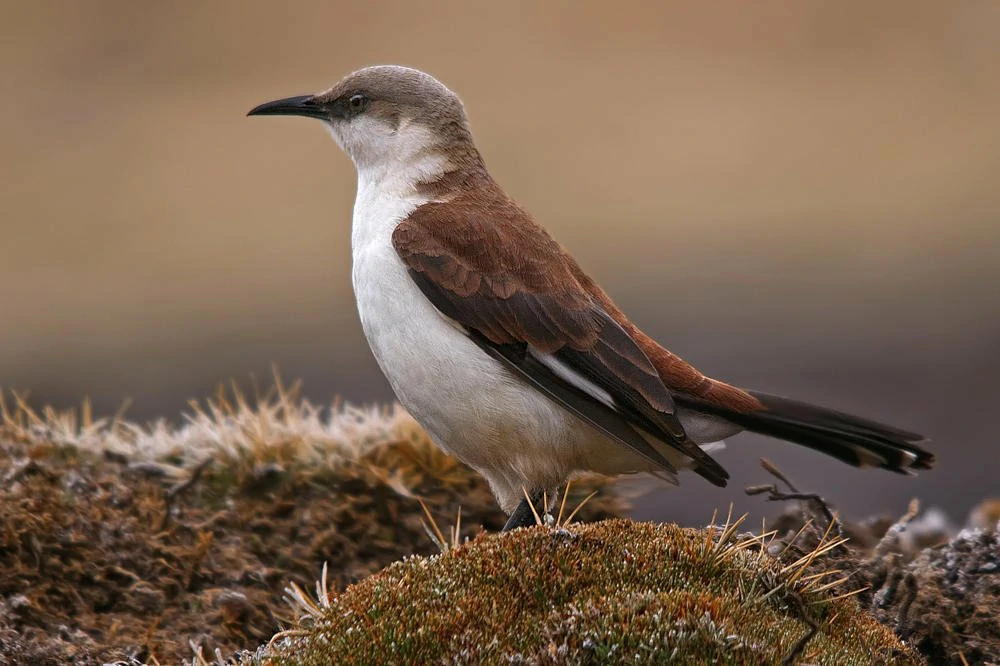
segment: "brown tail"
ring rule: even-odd
[[[913,470],[931,468],[935,461],[934,455],[919,446],[928,440],[922,436],[863,418],[793,400],[754,391],[746,391],[764,404],[764,409],[740,413],[690,395],[674,395],[678,403],[696,410],[721,417],[750,431],[790,441],[816,450],[858,467],[873,466],[904,474],[911,474]]]

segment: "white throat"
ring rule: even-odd
[[[352,227],[352,248],[356,262],[358,252],[374,243],[384,247],[391,245],[391,235],[396,226],[417,207],[433,199],[419,192],[419,184],[436,181],[451,167],[447,158],[438,148],[439,142],[431,131],[424,126],[404,120],[396,127],[390,127],[382,121],[359,119],[349,124],[336,127],[328,126],[332,137],[351,158],[357,170],[358,180]]]

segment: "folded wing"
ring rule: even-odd
[[[440,312],[460,325],[479,346],[573,413],[669,473],[677,471],[638,431],[644,431],[692,459],[694,470],[717,485],[726,485],[727,471],[687,437],[675,414],[672,394],[642,347],[577,277],[582,273],[570,256],[520,208],[496,190],[482,190],[461,195],[445,204],[431,203],[419,207],[393,231],[393,245],[415,283]]]

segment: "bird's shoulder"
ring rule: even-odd
[[[580,349],[590,348],[601,333],[603,312],[575,277],[575,263],[566,251],[517,204],[495,186],[485,185],[418,206],[392,232],[393,247],[427,297],[445,314],[468,327],[477,329],[496,344],[526,343],[547,352],[568,345]]]
[[[440,201],[433,201],[417,207],[395,229],[392,239],[396,251],[404,258],[417,263],[413,268],[434,273],[436,268],[447,268],[436,275],[459,293],[470,292],[476,287],[485,287],[498,297],[509,297],[514,291],[587,296],[574,276],[577,268],[572,258],[531,215],[493,184],[463,191]]]

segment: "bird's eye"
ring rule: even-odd
[[[356,113],[365,109],[368,103],[368,99],[365,95],[359,94],[355,94],[350,97],[348,101],[348,105],[351,111]]]

